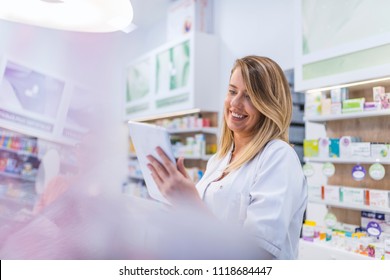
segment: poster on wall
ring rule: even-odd
[[[159,97],[164,96],[172,95],[173,91],[188,86],[190,74],[190,44],[189,40],[170,48],[167,50],[158,54],[156,60],[156,93]]]
[[[150,58],[149,58],[130,66],[127,71],[127,77],[126,98],[126,102],[128,103],[145,98],[150,94],[150,66],[151,68]]]
[[[65,85],[65,81],[53,77],[33,70],[29,68],[10,61],[3,61],[3,69],[0,82],[0,122],[13,126],[26,128],[28,130],[33,130],[43,132],[52,133],[54,129],[54,125],[64,92]]]

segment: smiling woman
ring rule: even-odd
[[[291,117],[292,103],[288,83],[281,68],[271,59],[258,56],[248,56],[237,60],[232,69],[227,96],[224,105],[224,116],[219,151],[209,160],[205,174],[196,186],[189,180],[183,164],[183,159],[179,159],[176,164],[172,163],[160,148],[158,152],[162,162],[151,156],[149,166],[152,176],[162,193],[175,206],[191,205],[210,212],[218,219],[226,222],[240,225],[254,237],[261,257],[265,259],[293,259],[298,257],[298,244],[304,213],[307,203],[307,184],[297,155],[288,142],[288,129]]]

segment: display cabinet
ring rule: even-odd
[[[371,216],[380,215],[382,220],[371,219],[377,222],[380,227],[381,238],[386,238],[390,233],[390,133],[390,78],[382,78],[374,80],[358,82],[336,87],[323,88],[319,90],[311,90],[306,93],[305,121],[307,129],[305,143],[305,164],[309,187],[309,200],[308,217],[323,225],[328,226],[325,214],[330,213],[336,217],[336,222],[346,225],[355,225],[363,230],[367,230],[367,222],[365,215]],[[309,250],[303,249],[302,253],[315,250],[317,245],[301,241],[303,247],[310,246]],[[320,212],[314,205],[323,205],[324,209]],[[351,101],[354,105],[352,111],[350,105]],[[313,209],[317,209],[318,213],[313,213]],[[318,255],[324,246],[318,249]],[[332,250],[329,246],[325,250]]]
[[[43,196],[50,197],[52,201],[59,192],[56,189],[64,187],[56,184],[68,182],[73,178],[79,174],[79,165],[74,147],[51,142],[29,135],[2,128],[0,128],[0,236],[6,233],[8,228],[16,223],[27,221],[48,205]],[[50,195],[48,192],[54,192]]]
[[[218,56],[217,41],[215,36],[209,34],[194,32],[175,40],[171,41],[136,59],[128,64],[124,72],[125,87],[124,91],[124,119],[127,120],[159,114],[169,113],[184,110],[188,110],[196,108],[207,111],[217,111],[219,98],[217,78],[219,73],[218,66]]]
[[[50,141],[67,145],[74,145],[78,143],[88,131],[88,126],[84,125],[87,118],[86,113],[92,104],[91,92],[87,87],[65,78],[57,76],[24,64],[4,56],[0,58],[0,127]]]

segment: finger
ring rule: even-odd
[[[158,174],[152,164],[147,164],[148,169],[151,171],[151,175],[154,180],[156,184],[159,188],[160,190],[160,185],[162,185],[163,181],[162,179]]]
[[[177,162],[177,167],[179,171],[184,177],[189,178],[190,178],[189,174],[188,174],[186,169],[184,165],[184,158],[182,157],[180,157]]]
[[[150,163],[153,167],[155,172],[162,178],[164,177],[168,177],[169,175],[169,174],[166,168],[154,157],[150,155],[147,156],[147,157],[150,162]]]
[[[161,147],[157,147],[156,150],[159,156],[160,156],[163,163],[165,167],[168,171],[170,173],[171,173],[177,170],[177,168],[176,166],[170,159],[162,149]]]

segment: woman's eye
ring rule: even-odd
[[[236,91],[232,90],[229,90],[229,94],[234,95],[236,94]]]
[[[247,94],[246,93],[245,98],[250,100],[250,96]]]

